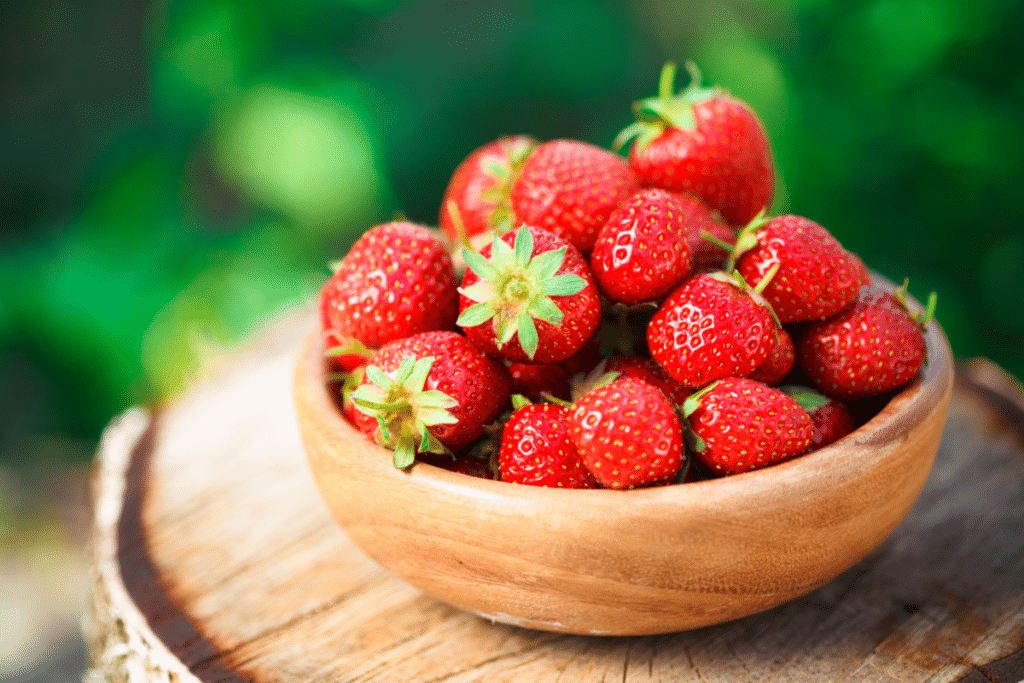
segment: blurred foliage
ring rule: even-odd
[[[417,221],[434,223],[447,177],[467,152],[498,135],[523,132],[543,138],[571,137],[606,146],[630,117],[630,101],[653,93],[662,61],[695,59],[705,77],[753,104],[770,133],[781,179],[775,208],[818,219],[878,271],[896,280],[908,275],[919,298],[937,289],[940,318],[959,356],[984,354],[1024,377],[1024,319],[1016,309],[1024,283],[1024,167],[1024,77],[1017,39],[1024,27],[1024,5],[1006,0],[694,0],[636,0],[631,4],[597,0],[484,0],[462,3],[386,0],[165,0],[154,2],[23,0],[6,3],[0,30],[0,82],[4,119],[0,195],[0,411],[0,460],[17,461],[27,435],[48,434],[94,439],[110,416],[132,403],[150,401],[179,389],[208,346],[229,343],[273,311],[312,296],[335,260],[363,229],[400,211]]]

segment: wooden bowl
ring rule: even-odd
[[[391,453],[371,443],[341,416],[327,390],[319,333],[311,333],[302,351],[295,382],[295,398],[301,432],[314,476],[331,513],[359,547],[390,571],[443,602],[495,621],[537,629],[578,634],[633,635],[673,632],[723,622],[771,608],[814,590],[864,558],[892,532],[918,498],[938,449],[953,385],[951,350],[941,328],[932,321],[925,330],[929,362],[916,379],[858,431],[824,449],[768,469],[715,480],[633,491],[548,489],[473,478],[421,463],[406,472],[393,468]]]

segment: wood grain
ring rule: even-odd
[[[642,637],[570,636],[499,625],[443,605],[381,569],[340,532],[318,495],[301,447],[289,387],[301,340],[312,320],[307,314],[278,323],[151,419],[136,411],[110,427],[100,452],[96,541],[97,595],[91,630],[96,670],[116,681],[508,681],[877,681],[930,682],[962,680],[1015,683],[1024,678],[1024,454],[1012,417],[994,417],[991,398],[969,381],[958,384],[934,470],[910,515],[878,550],[830,583],[793,602],[741,620],[688,632]]]

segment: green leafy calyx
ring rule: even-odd
[[[659,80],[659,91],[656,97],[642,99],[634,103],[633,107],[636,121],[619,133],[613,143],[614,149],[621,149],[626,143],[635,138],[635,146],[638,152],[643,152],[650,143],[669,127],[691,130],[696,129],[696,122],[693,110],[694,105],[720,95],[722,90],[715,88],[706,88],[701,85],[701,73],[692,61],[687,61],[685,66],[691,78],[690,83],[682,92],[675,94],[674,89],[675,76],[677,68],[674,62],[668,62],[664,65]]]
[[[475,303],[464,310],[456,322],[463,327],[473,327],[491,321],[497,346],[501,348],[517,335],[521,347],[529,358],[533,359],[540,344],[535,320],[541,320],[552,325],[561,325],[563,314],[551,297],[575,295],[586,287],[586,280],[577,274],[557,274],[565,259],[566,246],[533,256],[534,240],[529,228],[524,225],[516,233],[513,247],[495,235],[490,260],[475,251],[463,250],[463,256],[468,266],[480,279],[475,284],[459,289],[460,293]]]
[[[449,410],[459,404],[455,399],[438,390],[425,390],[425,383],[435,359],[431,357],[417,359],[412,354],[404,358],[393,378],[376,365],[366,366],[365,373],[370,381],[359,386],[351,395],[351,400],[360,412],[377,419],[378,427],[376,438],[378,444],[395,452],[393,460],[395,467],[404,469],[412,465],[417,452],[447,453],[447,448],[428,430],[429,426],[458,423],[458,419]]]

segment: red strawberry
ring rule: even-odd
[[[778,271],[763,290],[763,296],[768,300],[782,323],[825,319],[839,312],[856,298],[863,272],[863,262],[848,251],[823,227],[810,219],[793,215],[784,215],[769,219],[762,217],[756,218],[738,236],[732,259],[736,259],[736,268],[750,284],[757,285],[773,268]],[[732,260],[725,267],[731,268]]]
[[[689,273],[691,261],[684,207],[679,199],[666,191],[654,188],[637,192],[614,210],[606,224],[601,228],[591,256],[591,263],[595,278],[606,297],[615,303],[636,304],[662,298],[683,281]]]
[[[569,381],[570,377],[568,371],[560,364],[555,363],[539,364],[517,363],[507,363],[512,379],[512,394],[521,394],[532,401],[540,401],[544,393],[561,399],[568,400],[570,396]]]
[[[442,201],[439,224],[446,236],[455,244],[469,244],[474,237],[491,233],[503,234],[513,229],[510,190],[526,158],[539,143],[533,138],[523,134],[499,138],[476,149],[459,164],[450,179]]]
[[[625,378],[591,391],[577,401],[570,417],[571,437],[582,457],[585,465],[601,484],[609,488],[627,489],[674,481],[683,463],[683,449],[681,425],[673,404],[655,387],[637,379]]]
[[[863,287],[854,303],[830,319],[809,324],[798,341],[796,350],[798,366],[817,388],[828,395],[843,399],[853,399],[882,394],[902,386],[915,376],[924,362],[926,349],[922,329],[934,314],[935,298],[933,293],[923,314],[913,315],[906,309],[906,283],[895,295],[877,287]]]
[[[541,145],[529,156],[511,190],[511,202],[516,224],[526,224],[554,232],[585,254],[593,248],[599,231],[618,204],[640,189],[635,175],[624,159],[606,150],[581,142],[569,140],[555,140]]]
[[[410,467],[417,451],[440,453],[467,445],[482,434],[484,426],[498,415],[508,400],[511,380],[505,367],[482,353],[466,338],[454,332],[437,331],[423,333],[385,344],[373,357],[365,370],[365,377],[350,397],[358,409],[357,425],[369,437],[381,445],[395,450],[395,466],[401,468]]]
[[[726,378],[694,394],[684,403],[683,414],[688,421],[688,445],[695,457],[716,474],[729,475],[767,467],[800,455],[810,447],[813,428],[810,418],[799,403],[785,394],[753,380],[742,378]]]
[[[688,387],[698,388],[718,379],[748,375],[766,360],[776,341],[776,325],[769,308],[755,291],[750,289],[743,281],[723,273],[700,274],[687,281],[666,299],[651,320],[647,333],[649,350],[653,358],[677,380]]]
[[[584,465],[575,445],[569,435],[569,408],[551,404],[527,404],[516,411],[505,425],[499,455],[501,481],[547,487],[572,488],[598,488],[598,483]]]
[[[675,193],[683,209],[684,222],[687,228],[687,240],[691,254],[691,274],[721,270],[730,252],[706,238],[704,234],[709,234],[719,242],[730,245],[734,244],[736,237],[735,231],[723,222],[706,204],[693,194],[682,192]]]
[[[580,253],[564,240],[544,230],[523,226],[517,231],[497,238],[479,253],[464,249],[463,255],[468,265],[461,287],[461,311],[457,322],[478,347],[494,356],[517,362],[550,363],[561,361],[581,349],[599,327],[601,315],[600,297],[590,270]]]
[[[795,351],[794,344],[790,335],[785,329],[777,328],[777,342],[770,353],[766,361],[756,368],[748,377],[769,386],[775,386],[780,384],[793,368],[795,361]]]
[[[373,350],[388,342],[422,332],[453,328],[458,309],[457,281],[450,256],[440,241],[427,228],[404,221],[374,226],[358,239],[320,292],[319,307],[327,354],[347,361],[338,363],[343,369],[350,370],[366,361]]]
[[[778,388],[799,403],[809,415],[813,428],[810,450],[817,450],[834,442],[854,431],[856,427],[855,419],[845,404],[827,397],[807,387],[791,385]]]
[[[634,105],[637,121],[622,131],[615,142],[616,149],[635,137],[629,156],[630,163],[644,185],[695,193],[733,225],[745,225],[759,212],[771,204],[775,190],[775,174],[768,137],[762,124],[748,105],[716,88],[701,88],[699,72],[692,63],[686,64],[692,78],[688,88],[677,95],[672,94],[676,66],[668,62],[662,71],[658,96],[640,101]]]

